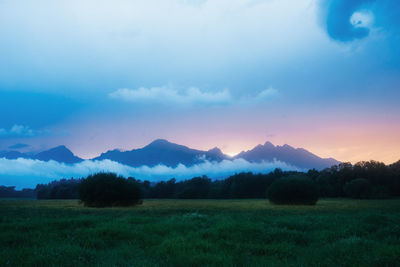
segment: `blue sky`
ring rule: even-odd
[[[400,94],[400,3],[395,0],[328,0],[324,1],[304,0],[230,0],[100,1],[0,0],[0,150],[18,144],[27,144],[20,150],[37,151],[58,145],[66,145],[79,156],[89,158],[113,148],[131,149],[142,146],[157,138],[163,138],[196,148],[207,149],[218,146],[226,153],[234,154],[268,140],[276,144],[288,143],[296,147],[303,147],[319,155],[352,162],[374,159],[390,163],[400,158],[400,108],[398,101]]]

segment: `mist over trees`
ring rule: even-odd
[[[178,181],[174,178],[156,183],[148,181],[143,181],[130,177],[129,180],[137,184],[140,188],[142,198],[213,199],[266,198],[266,192],[270,185],[277,180],[288,176],[299,175],[307,178],[313,181],[317,187],[318,191],[319,197],[334,197],[369,198],[383,198],[400,197],[400,161],[390,165],[386,165],[380,162],[371,161],[357,163],[353,165],[349,163],[343,163],[320,171],[313,169],[305,173],[292,171],[284,171],[277,169],[267,174],[239,173],[231,176],[223,180],[213,180],[206,176],[198,177],[182,181]],[[48,184],[40,184],[36,186],[35,191],[38,199],[78,199],[78,188],[83,178],[77,179],[70,178],[58,181],[54,181]],[[365,182],[359,182],[360,179]]]

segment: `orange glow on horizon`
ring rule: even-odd
[[[72,136],[66,144],[76,155],[85,158],[93,158],[108,150],[119,148],[126,150],[137,149],[145,146],[154,140],[160,138],[195,149],[208,150],[217,147],[224,153],[232,157],[243,151],[251,150],[259,144],[263,144],[267,141],[280,146],[287,144],[295,148],[303,148],[316,155],[323,158],[334,158],[339,161],[355,163],[361,161],[375,160],[389,164],[400,160],[400,124],[396,118],[387,119],[380,117],[370,117],[361,119],[349,118],[344,118],[332,115],[331,117],[324,117],[324,121],[318,117],[304,116],[304,120],[300,121],[290,119],[271,121],[265,120],[255,125],[250,121],[238,122],[229,125],[213,124],[209,122],[203,124],[198,121],[195,123],[187,122],[188,126],[183,128],[179,121],[167,128],[163,127],[162,134],[142,134],[136,131],[136,126],[127,123],[121,124],[110,122],[96,128],[99,134],[93,137],[86,134],[93,128],[93,123],[86,123],[74,132],[86,138],[76,138]],[[143,124],[143,128],[148,128],[148,132],[156,132],[158,124]],[[102,127],[118,129],[118,131],[110,132]]]

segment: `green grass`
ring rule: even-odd
[[[85,265],[104,266],[197,266],[201,265],[224,266],[400,266],[400,200],[320,200],[316,206],[273,206],[265,200],[145,200],[143,205],[130,208],[110,208],[100,209],[83,207],[76,201],[0,200],[0,266],[81,266]]]

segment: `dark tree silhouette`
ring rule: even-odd
[[[271,203],[278,204],[287,204],[291,205],[295,204],[308,205],[315,205],[318,200],[318,188],[312,180],[307,178],[303,176],[288,176],[280,179],[274,182],[269,188],[267,192],[267,196]]]
[[[347,196],[352,198],[363,199],[367,199],[371,197],[372,193],[372,187],[371,183],[367,180],[362,178],[358,178],[349,182],[345,184],[344,190]]]
[[[79,197],[85,206],[97,207],[118,206],[128,206],[140,203],[141,193],[139,184],[133,179],[126,179],[113,173],[98,173],[88,176],[85,180],[84,178],[79,186]]]
[[[387,198],[400,196],[400,161],[389,165],[374,161],[363,161],[353,165],[350,163],[343,163],[320,171],[313,169],[306,172],[284,171],[277,169],[267,174],[255,174],[250,172],[244,173],[238,173],[222,180],[213,180],[205,176],[181,181],[174,179],[158,182],[140,181],[130,177],[128,181],[138,185],[144,198],[205,198],[224,199],[247,198],[266,198],[265,193],[272,183],[284,177],[295,175],[300,175],[314,181],[317,186],[320,197],[345,197],[349,196],[345,189],[346,185],[355,180],[361,178],[366,180],[370,183],[371,189],[370,198]],[[0,196],[7,197],[27,197],[25,196],[36,194],[38,199],[57,199],[78,198],[78,187],[82,179],[64,179],[46,184],[38,184],[34,191],[31,189],[25,189],[21,191],[17,191],[14,187],[0,187]]]

